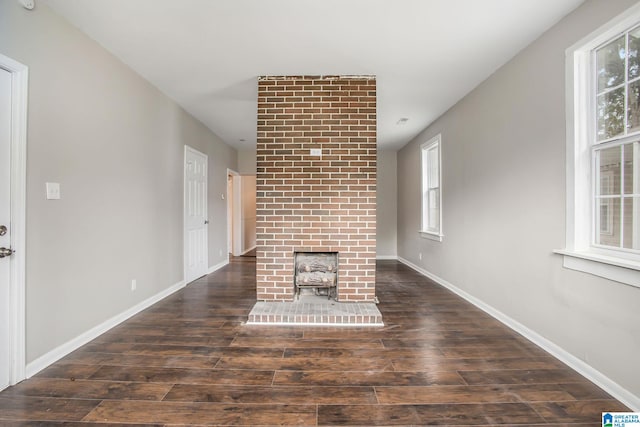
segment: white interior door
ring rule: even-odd
[[[184,216],[185,230],[184,243],[185,282],[188,283],[202,276],[207,274],[208,246],[207,189],[207,167],[208,159],[206,155],[185,145]]]
[[[10,248],[10,235],[11,231],[10,216],[10,173],[11,111],[11,82],[12,78],[9,72],[0,67],[0,251]],[[11,344],[10,340],[11,334],[10,328],[12,323],[10,317],[10,267],[9,256],[4,256],[0,252],[0,303],[0,391],[10,385],[11,369]]]
[[[233,175],[228,173],[227,180],[227,252],[233,255]]]
[[[232,210],[233,217],[232,223],[233,229],[233,256],[241,256],[244,250],[243,246],[242,213],[242,176],[238,175],[233,175],[233,212]]]

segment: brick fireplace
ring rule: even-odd
[[[349,76],[270,76],[259,78],[258,85],[257,193],[257,300],[262,301],[294,301],[295,253],[336,253],[339,258],[339,268],[335,299],[341,302],[373,302],[375,298],[376,209],[376,82],[375,77]]]

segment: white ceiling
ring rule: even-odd
[[[265,75],[377,75],[378,113],[378,144],[380,148],[397,149],[401,147],[518,52],[580,4],[584,0],[42,0],[194,115],[227,143],[239,149],[255,147],[256,136],[257,77]],[[403,125],[396,124],[401,117],[410,119]]]

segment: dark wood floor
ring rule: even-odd
[[[246,326],[242,325],[255,301],[255,258],[241,257],[217,272],[194,283],[90,343],[34,377],[0,393],[0,425],[91,425],[106,423],[125,425],[349,425],[372,426],[411,425],[509,425],[600,426],[601,411],[628,411],[624,406],[540,349],[453,294],[398,263],[387,260],[378,264],[377,292],[386,327],[380,328],[334,328]]]

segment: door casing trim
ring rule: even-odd
[[[26,371],[26,299],[25,286],[26,246],[26,157],[27,135],[28,67],[12,59],[0,54],[0,67],[12,74],[11,121],[11,141],[10,176],[11,182],[10,195],[11,247],[16,251],[9,259],[10,264],[9,341],[11,362],[10,367],[10,384],[14,385],[25,379]]]

